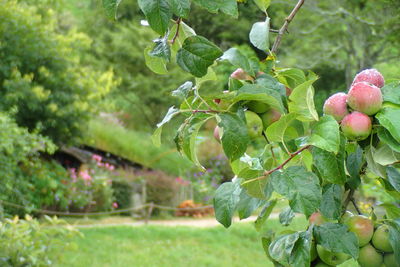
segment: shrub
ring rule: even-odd
[[[80,61],[79,51],[90,45],[91,40],[85,35],[71,30],[62,35],[60,31],[57,18],[50,8],[43,9],[14,1],[3,1],[2,7],[0,11],[0,59],[0,110],[7,111],[16,108],[15,117],[18,124],[32,130],[37,129],[43,134],[50,137],[57,143],[70,143],[77,140],[81,135],[81,130],[92,113],[96,111],[96,101],[114,85],[112,72],[99,73],[84,65]]]
[[[74,244],[70,242],[71,238],[81,233],[71,227],[67,226],[65,222],[56,218],[46,217],[46,224],[41,224],[27,215],[25,220],[21,220],[16,217],[13,219],[6,219],[0,223],[0,265],[6,267],[39,266],[53,266],[56,261],[60,261],[60,258],[66,249],[72,249]]]

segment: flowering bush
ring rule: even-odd
[[[92,162],[88,165],[84,165],[78,170],[74,168],[68,169],[69,175],[69,179],[63,181],[67,189],[66,198],[68,199],[67,210],[90,211],[100,211],[109,210],[114,208],[118,208],[118,204],[113,200],[112,179],[114,175],[113,171],[116,167],[102,161],[102,157],[98,155],[93,155]]]

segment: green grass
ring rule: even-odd
[[[153,145],[150,134],[138,132],[126,129],[124,127],[117,125],[99,119],[90,122],[89,127],[89,133],[90,139],[87,143],[96,147],[97,148],[107,151],[143,165],[143,166],[163,171],[170,174],[176,175],[180,175],[182,171],[188,170],[192,167],[192,163],[187,159],[181,156],[176,150],[177,149],[164,146],[157,147]]]
[[[204,228],[152,226],[129,227],[125,226],[82,229],[85,238],[77,238],[78,250],[73,252],[66,252],[64,264],[57,265],[59,267],[117,267],[121,266],[150,267],[184,267],[188,266],[195,267],[202,267],[247,266],[251,267],[262,266],[268,267],[272,265],[265,256],[258,234],[250,223],[234,224],[229,230],[222,227]],[[292,224],[292,229],[304,229],[307,222],[303,219],[297,219]],[[265,227],[271,229],[284,229],[277,220],[270,220]],[[342,267],[356,266],[351,262]]]

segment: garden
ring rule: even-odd
[[[180,266],[371,267],[399,267],[400,261],[400,2],[396,0],[371,1],[367,0],[224,0],[0,0],[0,266],[11,267],[34,266],[144,266]]]

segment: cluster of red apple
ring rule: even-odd
[[[379,112],[382,107],[383,99],[381,89],[384,85],[384,78],[380,72],[375,69],[368,69],[357,74],[348,93],[337,93],[329,97],[324,104],[324,114],[331,115],[340,123],[343,134],[350,140],[364,140],[371,134],[372,128],[372,121],[370,116],[372,116]],[[348,107],[351,111],[350,114]]]
[[[383,224],[375,226],[373,221],[362,215],[353,215],[351,212],[348,211],[341,217],[340,222],[348,226],[349,231],[353,232],[357,237],[360,248],[358,262],[361,267],[400,267],[396,262],[392,247],[389,240],[389,229],[387,225]],[[344,253],[332,252],[313,241],[311,252],[311,260],[315,263],[315,267],[332,266],[338,265],[350,259],[350,256]],[[320,225],[331,221],[323,216],[319,211],[310,216],[309,220],[310,224]]]

